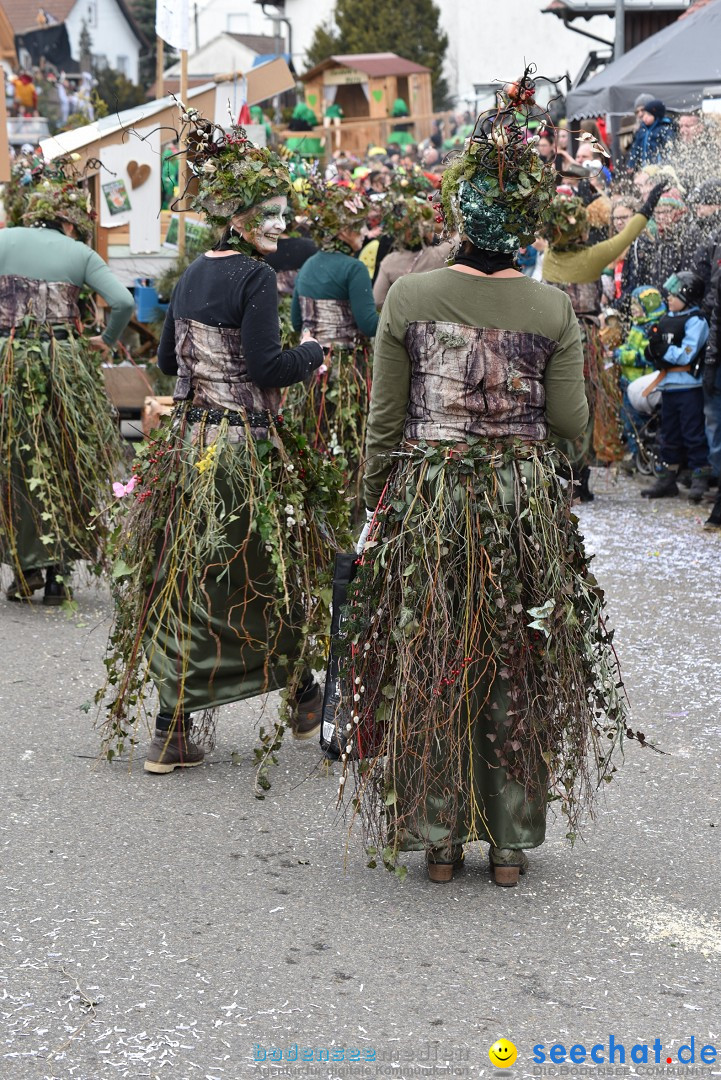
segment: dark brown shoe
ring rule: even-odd
[[[432,849],[427,852],[426,860],[428,876],[430,880],[436,883],[447,883],[451,881],[455,873],[464,867],[464,851],[462,845],[457,845],[450,848]]]
[[[320,686],[316,682],[313,695],[307,701],[295,704],[291,711],[291,725],[293,737],[299,740],[307,740],[318,736],[321,724],[323,700],[323,692]]]
[[[169,729],[156,727],[144,764],[144,770],[154,774],[164,774],[172,772],[177,768],[187,768],[202,764],[205,756],[204,751],[192,742],[190,725],[185,726],[182,721],[173,725]]]
[[[525,874],[528,868],[528,858],[521,849],[501,849],[491,846],[489,853],[489,863],[496,884],[505,887],[511,887],[518,884],[519,875]]]
[[[45,576],[42,569],[28,570],[25,574],[20,573],[14,577],[6,591],[6,599],[13,602],[19,602],[30,599],[34,592],[42,588],[45,584]]]

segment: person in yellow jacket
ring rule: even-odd
[[[22,71],[11,80],[14,88],[15,112],[17,116],[30,116],[37,115],[38,95],[31,74]]]
[[[621,459],[623,452],[619,431],[620,397],[617,381],[610,379],[605,367],[599,324],[602,295],[601,275],[604,269],[632,244],[645,228],[666,186],[666,179],[653,188],[642,208],[633,215],[625,228],[611,238],[592,245],[588,244],[589,223],[585,206],[580,198],[557,195],[551,205],[551,211],[541,233],[550,245],[543,262],[543,281],[565,292],[570,298],[584,337],[584,371],[589,408],[589,422],[583,435],[572,443],[564,442],[562,449],[570,461],[581,501],[591,501],[594,497],[589,487],[590,465],[595,458],[605,463]]]

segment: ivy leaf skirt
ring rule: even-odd
[[[336,344],[332,348],[328,361],[328,371],[322,374],[315,372],[304,383],[293,385],[286,394],[284,408],[289,423],[305,434],[311,447],[329,453],[341,469],[352,499],[355,516],[362,517],[364,509],[361,488],[364,451],[372,375],[372,353],[369,345],[347,346]]]
[[[108,517],[103,513],[125,452],[105,389],[97,353],[90,352],[72,328],[63,329],[64,336],[54,336],[52,328],[29,320],[10,337],[0,337],[0,554],[16,573],[56,565],[65,568],[74,560],[87,560],[90,569],[98,573],[104,568]]]
[[[181,403],[167,423],[141,449],[134,468],[135,485],[121,501],[114,540],[116,613],[106,656],[107,681],[96,697],[106,701],[105,744],[121,747],[152,684],[156,686],[162,711],[169,716],[201,711],[287,686],[292,688],[306,670],[323,667],[327,653],[333,556],[349,543],[348,510],[341,477],[332,460],[309,449],[306,439],[278,420],[265,429],[186,421],[187,403]]]
[[[589,570],[567,486],[558,476],[556,454],[548,445],[478,441],[463,451],[448,445],[408,446],[399,452],[348,598],[344,628],[344,653],[338,723],[348,738],[341,789],[347,796],[351,814],[361,818],[366,844],[392,867],[399,851],[428,849],[478,840],[517,850],[543,843],[548,799],[559,800],[573,838],[601,783],[613,774],[612,752],[623,742],[628,713],[616,658],[603,615],[603,594]]]

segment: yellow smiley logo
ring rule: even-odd
[[[488,1052],[491,1063],[498,1068],[506,1068],[513,1065],[517,1058],[517,1050],[514,1044],[506,1039],[499,1039],[490,1047]]]

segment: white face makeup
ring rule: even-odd
[[[253,246],[261,255],[273,253],[277,250],[278,238],[286,230],[286,221],[284,214],[287,208],[287,198],[283,196],[278,196],[264,201],[253,208],[249,214],[235,217],[232,222],[234,226],[243,238]]]

